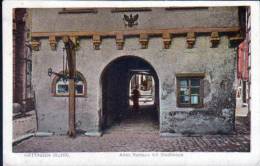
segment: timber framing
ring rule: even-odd
[[[98,35],[102,37],[114,37],[118,34],[122,34],[124,36],[139,36],[140,34],[144,34],[144,33],[150,36],[156,36],[164,34],[162,33],[177,34],[185,34],[190,32],[199,33],[210,33],[214,32],[225,33],[235,33],[239,32],[240,28],[238,27],[227,27],[219,28],[215,27],[207,28],[202,27],[199,27],[195,28],[181,28],[161,29],[150,29],[130,30],[123,30],[103,32],[87,31],[77,31],[57,32],[32,32],[32,38],[37,38],[53,36],[59,37],[68,36],[90,37],[91,37],[95,35]]]

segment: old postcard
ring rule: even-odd
[[[4,165],[178,165],[236,165],[260,165],[259,136],[259,89],[258,84],[260,80],[256,73],[259,61],[259,45],[260,7],[259,2],[221,2],[171,1],[163,2],[157,1],[131,2],[89,1],[3,1],[4,56]]]

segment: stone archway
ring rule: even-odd
[[[134,56],[124,56],[116,59],[109,63],[104,69],[101,75],[100,81],[101,89],[101,102],[100,123],[100,127],[102,131],[114,125],[115,123],[120,122],[130,117],[130,114],[135,114],[135,118],[141,118],[137,116],[146,116],[146,113],[156,115],[156,118],[153,118],[159,126],[159,81],[158,76],[155,70],[151,64],[142,58]],[[129,87],[130,81],[133,75],[141,72],[145,72],[153,77],[154,81],[154,88],[155,92],[154,105],[148,108],[140,107],[141,112],[145,112],[143,115],[138,115],[133,112],[129,104]],[[152,110],[149,112],[147,111]]]

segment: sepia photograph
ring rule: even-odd
[[[11,83],[12,89],[9,114],[10,118],[10,153],[24,158],[41,161],[62,158],[70,159],[73,153],[83,155],[116,154],[119,160],[130,159],[146,160],[166,157],[170,160],[187,159],[186,153],[191,156],[202,152],[209,155],[213,152],[229,152],[226,154],[242,154],[248,157],[252,151],[252,120],[251,116],[252,90],[251,50],[252,26],[252,5],[212,5],[202,3],[194,5],[175,5],[171,3],[167,5],[149,5],[149,1],[141,5],[107,5],[101,6],[90,3],[86,5],[74,6],[62,5],[66,3],[49,4],[49,6],[11,5],[12,39],[10,44],[12,65],[8,66],[12,73]],[[72,165],[98,165],[98,161],[94,163],[81,161]],[[27,165],[18,160],[9,165]],[[167,164],[162,162],[148,164],[160,165]],[[233,165],[225,162],[219,165]],[[106,163],[112,165],[116,163]]]

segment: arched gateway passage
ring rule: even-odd
[[[158,131],[159,125],[159,80],[155,70],[148,62],[143,59],[139,57],[131,56],[124,56],[114,60],[106,66],[102,73],[100,81],[101,81],[102,102],[101,113],[101,127],[102,131],[113,131],[113,128],[122,129],[123,132],[124,128],[131,129],[131,131],[135,132],[135,129],[141,129],[146,130],[146,126],[148,130]],[[138,100],[145,102],[145,100],[151,100],[148,104],[140,104],[138,110],[133,109],[132,99],[131,92],[134,86],[137,86],[140,93],[140,99]],[[137,80],[138,77],[142,80]]]

